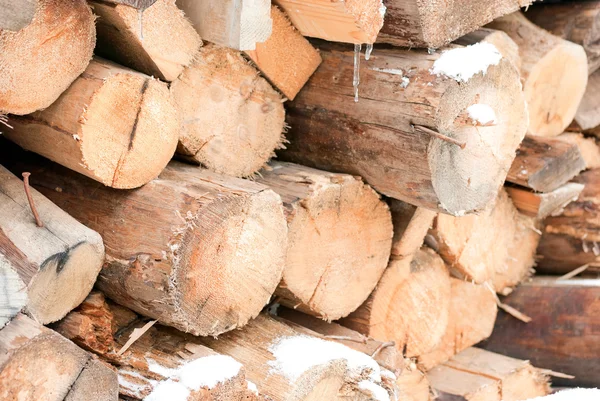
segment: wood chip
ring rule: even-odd
[[[143,327],[134,329],[131,334],[128,340],[125,344],[117,353],[118,357],[128,350],[127,349],[155,324],[158,320],[152,320],[145,324]]]

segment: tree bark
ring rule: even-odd
[[[88,387],[87,394],[93,397],[86,400],[117,401],[118,387],[116,374],[105,366],[92,359],[92,356],[55,332],[44,327],[23,315],[19,315],[0,331],[0,398],[4,400],[75,401],[82,400],[79,396],[81,386],[87,384],[91,368],[97,372],[97,380],[102,381],[105,387],[96,391]]]
[[[8,123],[15,128],[3,131],[4,136],[26,149],[41,155],[104,184],[116,188],[136,188],[157,177],[174,153],[179,133],[179,121],[175,105],[165,84],[146,76],[101,59],[94,59],[86,70],[52,106],[42,111],[23,117],[11,116]]]
[[[529,133],[535,135],[552,137],[561,134],[574,118],[585,91],[587,83],[587,58],[584,50],[581,46],[555,36],[528,21],[520,11],[496,20],[488,26],[492,28],[503,30],[518,44],[522,63],[521,73],[524,84],[523,88],[528,105],[530,118]]]
[[[97,21],[98,44],[96,48],[96,54],[146,74],[168,82],[175,80],[192,61],[198,50],[202,45],[202,41],[192,26],[175,4],[175,0],[159,0],[150,7],[133,7],[129,4],[109,4],[105,1],[89,0],[94,12],[99,17]]]
[[[442,56],[438,53],[430,55],[426,52],[377,48],[367,67],[362,67],[361,98],[358,105],[354,102],[352,61],[353,53],[346,47],[321,42],[322,64],[288,109],[288,119],[291,129],[287,136],[290,142],[288,150],[279,155],[284,159],[322,169],[360,175],[379,192],[415,205],[452,214],[469,213],[483,209],[487,203],[494,199],[526,130],[527,114],[516,69],[506,58],[493,65],[481,66],[487,73],[479,73],[460,83],[442,73],[447,60],[464,53],[485,54],[498,60],[501,56],[492,45],[468,48],[454,47]],[[500,124],[485,127],[469,119],[466,109],[475,104],[491,108]],[[431,72],[439,67],[440,76]]]
[[[25,311],[39,323],[46,324],[60,319],[81,302],[91,290],[102,265],[104,257],[104,247],[102,239],[98,233],[81,224],[35,190],[31,188],[31,195],[43,227],[37,226],[25,193],[22,181],[0,165],[0,263],[3,267],[2,277],[7,286],[6,299],[1,303],[4,308],[8,301],[8,313],[1,312],[0,326],[4,325],[25,303]]]
[[[358,308],[367,298],[381,277],[388,263],[393,230],[389,209],[376,192],[359,179],[349,175],[330,173],[290,163],[272,163],[269,171],[262,172],[257,182],[266,185],[281,196],[288,222],[288,247],[283,278],[275,294],[281,297],[280,303],[330,321],[344,317]]]
[[[392,255],[396,258],[412,257],[422,246],[426,236],[433,223],[436,214],[435,212],[400,201],[391,199],[389,203],[392,216],[394,231],[392,246]]]
[[[92,56],[96,38],[94,17],[85,0],[77,0],[66,2],[59,0],[36,0],[32,1],[2,1],[2,17],[11,15],[4,3],[10,3],[10,9],[18,8],[19,12],[25,12],[33,6],[35,11],[32,21],[16,31],[11,30],[10,23],[7,30],[2,28],[7,25],[5,20],[0,20],[0,114],[9,113],[23,115],[48,107],[57,99],[86,68]],[[16,28],[24,24],[18,23],[11,27]]]
[[[12,165],[13,170],[35,169],[31,179],[34,186],[77,219],[103,235],[107,251],[106,260],[96,286],[115,301],[141,314],[195,335],[216,335],[242,326],[251,318],[257,315],[270,298],[281,278],[287,241],[285,220],[279,196],[264,186],[252,182],[219,175],[174,161],[159,177],[136,191],[120,191],[109,188],[55,165],[43,165],[30,159]]]
[[[582,184],[574,183],[568,183],[555,190],[547,193],[538,193],[518,187],[506,187],[506,190],[518,210],[525,215],[536,218],[538,220],[542,220],[551,215],[560,214],[568,204],[574,201],[578,198],[584,187]]]
[[[264,78],[259,76],[257,70],[246,61],[239,52],[214,45],[208,45],[201,48],[194,61],[170,87],[182,118],[181,132],[177,152],[184,159],[203,166],[219,173],[241,177],[251,176],[263,167],[274,154],[274,150],[282,147],[285,113],[281,97]]]

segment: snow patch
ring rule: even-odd
[[[578,388],[568,390],[560,391],[554,394],[543,397],[540,397],[529,400],[532,401],[571,401],[575,400],[580,401],[597,401],[600,397],[600,390],[596,389],[590,389]]]
[[[375,400],[380,401],[391,401],[388,392],[383,388],[375,383],[369,381],[363,380],[358,383],[358,388],[363,391],[369,393]]]
[[[247,381],[247,386],[248,390],[255,394],[255,395],[259,395],[257,387],[253,382],[249,381]]]
[[[475,123],[479,123],[484,125],[489,124],[497,124],[497,120],[496,115],[493,109],[489,105],[485,104],[473,104],[467,108],[468,115]]]
[[[395,382],[397,380],[397,376],[392,372],[386,369],[382,369],[381,372],[381,374],[382,378],[386,378],[390,380]]]
[[[481,42],[468,46],[444,51],[440,57],[434,63],[433,67],[430,72],[436,75],[444,75],[459,82],[466,82],[475,75],[481,73],[485,75],[488,69],[492,65],[497,65],[502,58],[501,54],[493,44],[485,42]]]
[[[167,380],[160,383],[158,385],[148,396],[144,398],[144,401],[163,401],[167,400],[172,401],[187,401],[190,395],[191,391],[180,383],[171,380]]]

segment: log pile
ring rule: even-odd
[[[412,0],[86,0],[0,0],[0,400],[87,401],[335,401],[522,401],[549,394],[549,375],[561,386],[600,386],[600,351],[596,334],[600,262],[600,176],[599,31],[600,2],[465,1],[427,2]]]

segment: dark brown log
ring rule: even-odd
[[[539,276],[517,289],[503,301],[531,317],[532,321],[526,324],[503,312],[499,313],[493,334],[483,345],[486,349],[518,358],[530,360],[534,365],[570,375],[575,375],[574,379],[553,378],[554,385],[596,387],[600,386],[600,334],[598,330],[600,303],[600,279],[579,279],[561,280],[548,276]]]

